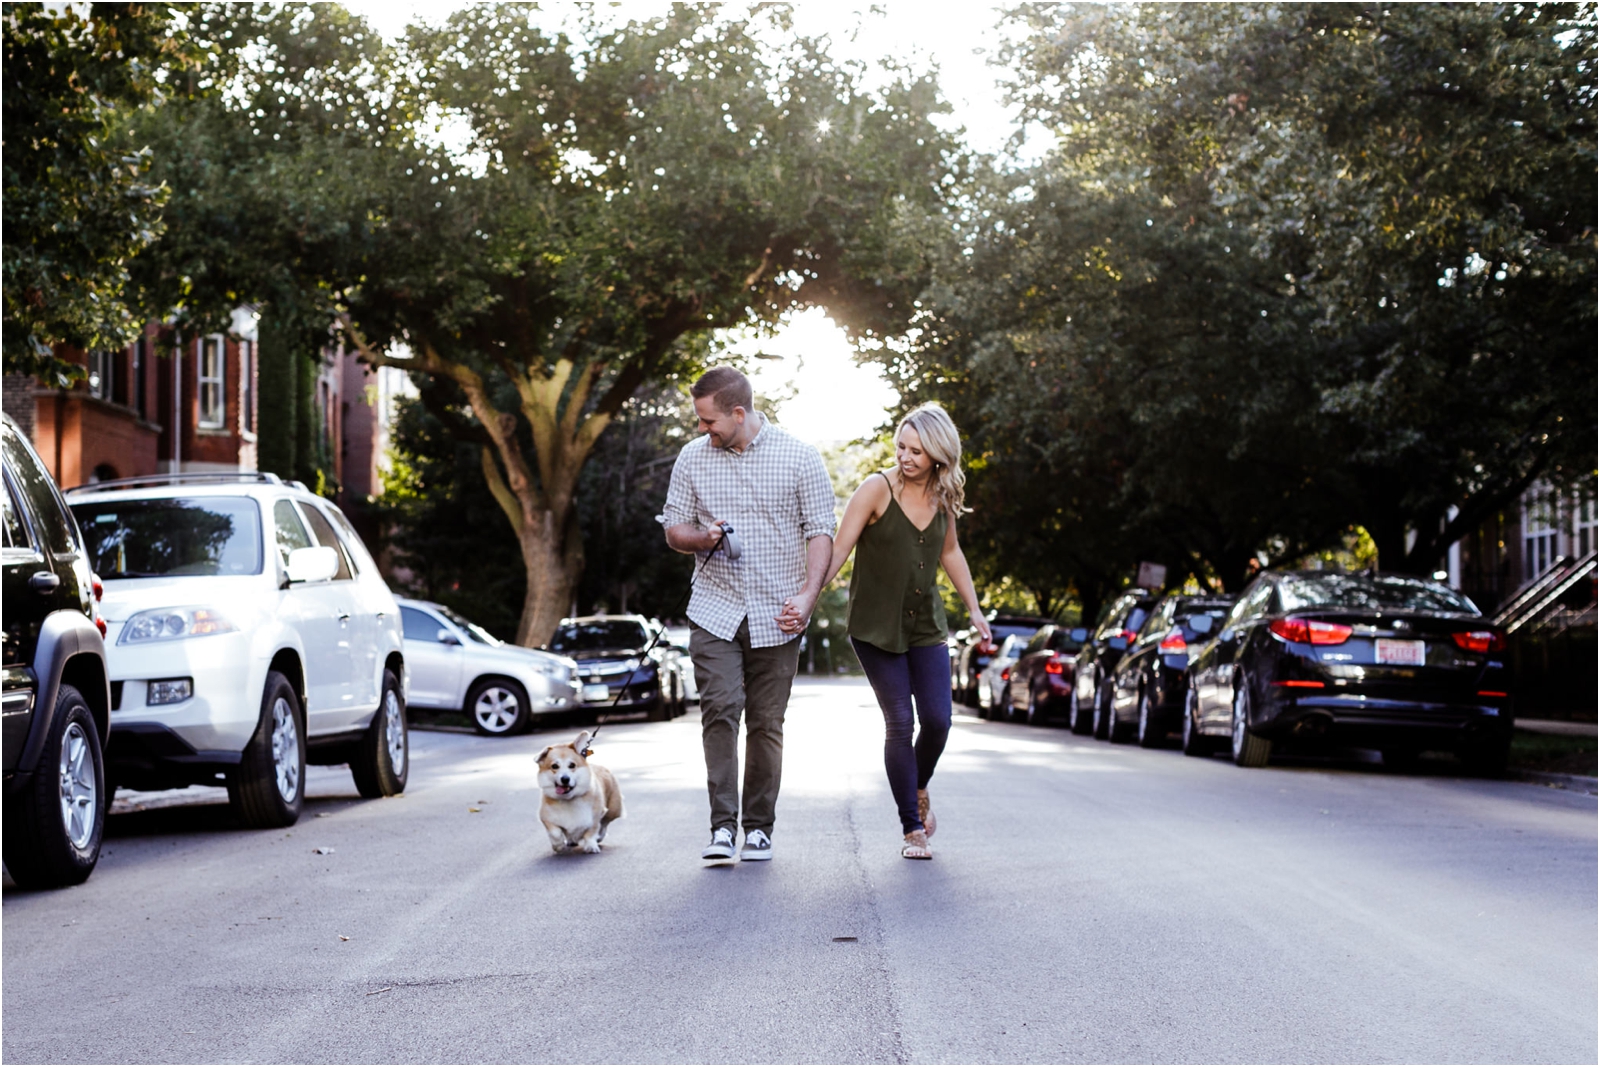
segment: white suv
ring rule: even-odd
[[[399,794],[405,787],[409,763],[401,621],[398,606],[354,529],[334,504],[272,474],[166,475],[101,483],[69,490],[68,501],[84,533],[91,566],[103,581],[107,655],[112,701],[108,777],[115,786],[143,790],[225,782],[236,812],[247,826],[270,827],[293,824],[302,809],[305,764],[349,764],[359,793],[365,797]]]

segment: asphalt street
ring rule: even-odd
[[[708,866],[699,861],[707,811],[697,718],[606,726],[593,758],[617,772],[628,807],[600,855],[553,856],[538,822],[533,756],[557,734],[498,739],[414,731],[411,784],[405,797],[362,802],[343,770],[313,769],[305,816],[289,831],[240,831],[213,790],[168,807],[114,813],[100,866],[85,886],[43,894],[4,890],[2,1054],[5,1062],[1597,1062],[1596,797],[1524,783],[1392,774],[1356,763],[1305,763],[1257,770],[961,716],[931,790],[939,819],[934,862],[905,862],[881,762],[881,720],[863,682],[800,683],[791,706],[773,862]]]

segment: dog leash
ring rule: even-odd
[[[668,614],[672,618],[686,605],[700,574],[719,549],[731,560],[737,560],[741,554],[739,542],[736,535],[729,541],[730,535],[734,535],[732,524],[724,523],[719,527],[720,533],[717,541],[695,569],[683,594]],[[636,664],[632,669],[607,710],[614,711],[647,657],[665,633],[663,626],[636,658]],[[585,759],[591,754],[593,741],[603,727],[598,721],[581,754]]]

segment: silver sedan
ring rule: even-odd
[[[537,718],[571,712],[578,704],[578,666],[571,658],[504,643],[464,617],[437,603],[397,597],[402,616],[409,705],[418,707],[465,711],[481,735],[504,736],[528,730]]]

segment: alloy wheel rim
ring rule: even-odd
[[[97,791],[92,756],[86,732],[79,723],[73,722],[68,724],[63,738],[59,766],[61,812],[64,829],[70,842],[75,849],[83,850],[92,838],[98,817]]]
[[[516,720],[519,711],[517,699],[509,690],[498,686],[493,686],[483,690],[474,706],[474,716],[478,723],[490,733],[505,733],[509,731]]]
[[[406,734],[398,697],[392,689],[385,692],[384,708],[386,741],[391,767],[395,775],[404,775],[407,755]]]
[[[1243,711],[1243,705],[1244,695],[1242,691],[1236,691],[1234,698],[1232,732],[1232,742],[1233,750],[1236,755],[1242,751],[1244,743],[1245,729],[1245,719]]]
[[[293,711],[287,700],[280,696],[274,701],[273,710],[272,750],[276,788],[285,803],[293,803],[299,793],[300,775],[298,728]]]

